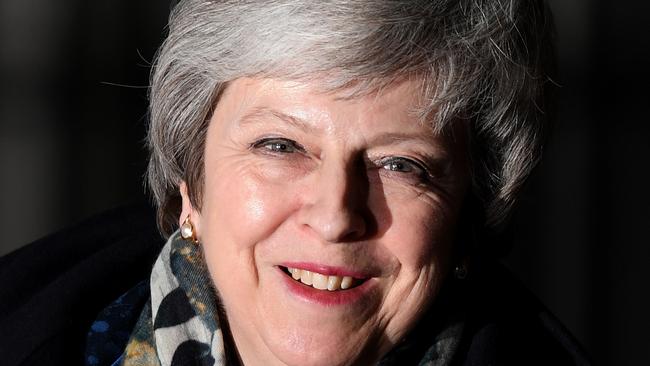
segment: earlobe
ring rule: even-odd
[[[179,186],[179,189],[182,201],[181,210],[178,220],[179,227],[182,227],[184,223],[188,220],[193,223],[194,231],[197,232],[197,225],[198,217],[196,217],[196,213],[192,206],[187,188],[187,184],[183,181]]]

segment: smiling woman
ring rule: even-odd
[[[169,35],[158,55],[152,76],[150,114],[148,182],[158,208],[158,224],[167,241],[154,259],[150,276],[100,312],[87,337],[86,364],[127,365],[453,365],[586,364],[579,347],[547,311],[520,289],[496,263],[496,235],[505,225],[519,192],[539,158],[550,112],[548,93],[552,71],[551,18],[543,1],[218,1],[181,0],[170,16]]]
[[[451,264],[452,239],[469,179],[461,130],[457,141],[437,135],[412,112],[418,101],[419,81],[405,81],[378,92],[352,100],[318,92],[316,84],[240,78],[227,87],[213,113],[206,136],[204,185],[200,211],[194,208],[184,188],[181,221],[189,216],[205,253],[205,262],[221,298],[234,342],[244,364],[346,364],[353,360],[375,363],[406,335],[439,291]],[[450,158],[446,172],[429,163]]]

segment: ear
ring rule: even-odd
[[[187,188],[187,184],[183,181],[179,187],[180,193],[182,200],[181,212],[179,218],[179,228],[185,220],[185,219],[189,217],[196,232],[198,237],[200,222],[200,215],[193,207],[190,200]]]

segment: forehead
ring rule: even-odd
[[[418,112],[424,99],[420,80],[404,80],[372,92],[351,94],[349,90],[324,91],[318,80],[306,82],[269,79],[241,78],[229,83],[216,106],[215,115],[229,116],[225,122],[236,122],[237,127],[242,127],[271,120],[282,122],[313,132],[326,129],[360,127],[377,128],[382,126],[405,130],[415,129],[419,133],[432,134],[431,123],[422,118]]]

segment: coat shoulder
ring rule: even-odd
[[[86,335],[98,313],[116,298],[149,276],[154,260],[165,242],[156,229],[154,210],[145,203],[112,210],[86,220],[74,226],[39,240],[0,258],[0,346],[0,357],[4,365],[83,364]]]
[[[589,358],[579,343],[554,315],[500,263],[493,261],[481,264],[477,272],[468,281],[460,298],[461,306],[466,310],[466,324],[463,339],[458,354],[456,365],[591,365]]]

